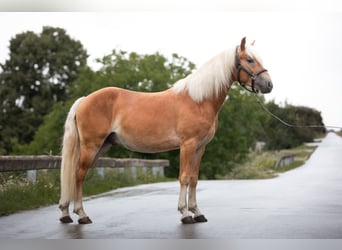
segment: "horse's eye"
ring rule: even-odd
[[[253,64],[255,62],[253,58],[248,58],[246,59],[249,64]]]

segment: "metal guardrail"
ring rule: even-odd
[[[53,156],[37,155],[32,156],[0,156],[0,172],[15,171],[35,170],[44,169],[59,169],[61,164],[61,156]],[[100,157],[96,162],[93,167],[98,168],[108,167],[109,168],[137,167],[166,167],[170,165],[169,160],[159,159],[155,159],[151,160],[147,159],[123,158]]]
[[[277,169],[278,167],[287,166],[293,163],[296,155],[294,154],[285,154],[287,155],[283,155],[279,157],[276,163],[274,168]]]
[[[35,182],[37,178],[37,170],[48,169],[60,169],[61,163],[61,156],[36,155],[30,156],[0,156],[0,172],[23,171],[27,171],[27,178],[31,181]],[[104,177],[104,168],[117,168],[121,170],[125,168],[130,168],[132,177],[135,179],[137,178],[137,168],[141,168],[143,173],[147,172],[147,168],[152,168],[152,176],[164,176],[164,167],[168,167],[170,165],[169,160],[161,159],[147,159],[125,158],[120,158],[100,157],[96,162],[93,167],[97,169],[98,174],[102,177]]]

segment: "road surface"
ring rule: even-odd
[[[67,224],[61,224],[58,220],[60,213],[56,205],[4,217],[0,217],[0,238],[12,239],[23,238],[86,238],[90,239],[145,238],[166,238],[170,239],[187,238],[212,238],[245,239],[249,238],[280,239],[342,239],[342,139],[333,133],[329,133],[305,165],[273,179],[259,180],[200,181],[198,187],[198,202],[201,209],[208,219],[207,223],[184,225],[180,224],[180,215],[177,211],[177,207],[179,187],[177,182],[151,184],[119,189],[110,192],[84,201],[86,211],[94,223],[89,225]],[[77,221],[77,216],[72,217]]]

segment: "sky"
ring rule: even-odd
[[[89,0],[81,2],[77,0],[71,3],[61,0],[55,4],[46,5],[50,1],[36,0],[31,6],[25,0],[3,0],[0,4],[0,11],[41,11],[39,12],[0,12],[0,63],[4,63],[8,56],[9,40],[17,34],[27,31],[41,32],[43,26],[63,27],[71,37],[81,41],[90,56],[88,62],[95,70],[99,67],[94,60],[110,53],[114,49],[122,49],[130,52],[134,51],[141,54],[159,52],[166,56],[176,53],[187,58],[199,66],[220,52],[238,44],[245,35],[250,42],[256,39],[255,48],[263,59],[264,66],[272,77],[274,87],[272,93],[265,95],[266,100],[274,100],[280,104],[286,103],[311,107],[321,112],[325,125],[342,126],[342,43],[342,2],[335,0],[315,1],[299,0],[278,1],[266,0],[241,0],[237,1],[225,0],[168,0],[164,1],[148,0],[143,1],[133,0]],[[67,12],[44,12],[46,11],[69,11]]]

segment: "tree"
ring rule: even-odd
[[[9,52],[9,59],[3,64],[1,64],[0,83],[0,110],[1,114],[0,123],[0,136],[2,143],[0,152],[8,154],[12,152],[13,145],[27,143],[31,141],[36,131],[43,121],[43,117],[52,110],[53,104],[67,99],[66,89],[71,83],[77,79],[80,68],[86,65],[87,54],[81,43],[71,38],[63,28],[43,27],[42,33],[38,34],[30,31],[19,34],[10,40]]]
[[[287,104],[283,107],[279,106],[273,100],[267,104],[267,108],[274,114],[279,117],[283,120],[290,124],[298,125],[303,127],[290,127],[285,125],[281,123],[275,119],[269,119],[269,121],[265,127],[265,134],[266,148],[269,149],[277,149],[275,150],[292,148],[300,145],[305,142],[311,142],[315,138],[320,136],[326,132],[324,128],[313,128],[305,127],[305,125],[313,125],[324,126],[323,120],[320,112],[314,109],[307,107],[299,106],[295,106]]]

